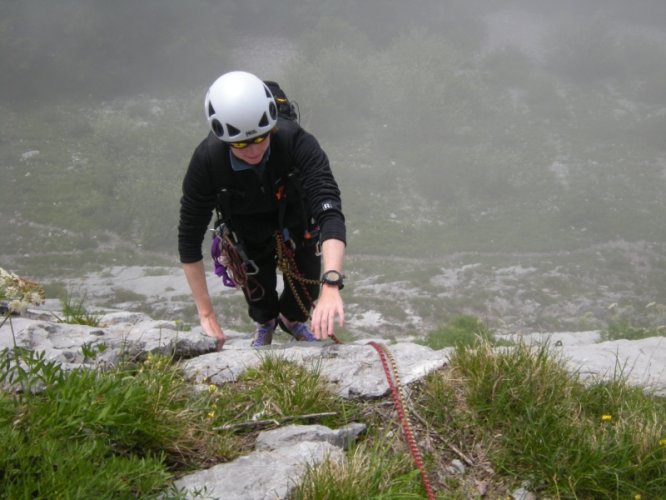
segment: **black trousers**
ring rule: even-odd
[[[283,314],[288,320],[304,322],[308,319],[310,310],[319,295],[320,290],[319,279],[321,272],[321,258],[316,252],[316,245],[311,243],[300,243],[294,251],[294,259],[297,269],[297,275],[309,280],[316,280],[314,284],[306,284],[294,278],[288,279],[284,272],[282,275],[283,287],[282,293],[278,294],[277,287],[278,274],[277,265],[277,253],[274,245],[264,247],[264,251],[256,252],[248,251],[249,257],[253,259],[258,267],[258,273],[249,277],[248,284],[243,290],[248,307],[248,314],[255,321],[259,323],[265,323],[278,317],[279,312]],[[296,293],[291,289],[290,280]]]

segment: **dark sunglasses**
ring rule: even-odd
[[[239,142],[234,142],[230,143],[230,147],[237,149],[243,149],[248,147],[254,144],[259,144],[263,142],[268,136],[270,133],[269,131],[268,133],[261,135],[247,141]]]

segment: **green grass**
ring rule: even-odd
[[[100,373],[83,369],[65,373],[58,366],[29,351],[15,351],[23,367],[9,363],[10,355],[4,351],[0,368],[0,383],[21,382],[22,392],[0,391],[0,489],[7,498],[49,497],[54,498],[123,498],[153,496],[165,488],[173,474],[173,470],[203,467],[207,461],[219,458],[220,450],[224,449],[224,436],[216,435],[208,426],[205,419],[206,399],[194,396],[174,365],[168,359],[151,357],[142,365],[134,369],[124,368]]]
[[[661,337],[666,336],[666,306],[655,302],[651,302],[644,306],[625,305],[612,304],[610,309],[614,312],[607,328],[602,332],[601,336],[602,340],[616,340],[620,339],[637,340],[652,337]]]
[[[629,387],[620,374],[612,381],[585,385],[544,347],[534,349],[523,345],[495,350],[487,343],[480,343],[475,348],[459,347],[451,360],[451,371],[430,376],[422,392],[423,415],[438,435],[453,443],[462,443],[464,452],[474,460],[489,464],[495,473],[482,475],[496,487],[513,483],[514,487],[529,479],[531,490],[546,498],[634,498],[636,494],[648,498],[659,498],[666,489],[666,400],[645,394],[641,389]]]
[[[365,442],[355,447],[346,461],[340,462],[328,461],[315,468],[309,467],[302,483],[293,495],[294,500],[324,499],[331,498],[346,500],[355,500],[361,498],[381,498],[420,499],[424,498],[419,475],[410,462],[410,456],[404,453],[394,453],[389,442],[374,443]]]
[[[616,340],[621,339],[632,340],[636,340],[653,337],[662,337],[666,336],[666,326],[654,327],[633,326],[631,323],[626,322],[624,323],[612,323],[607,329],[602,332],[601,336],[602,340]]]
[[[107,498],[154,497],[169,488],[172,480],[179,475],[232,459],[253,448],[251,437],[254,430],[219,430],[222,425],[244,423],[258,417],[270,419],[325,412],[334,414],[320,421],[335,427],[347,423],[355,414],[353,405],[334,397],[318,374],[316,365],[310,371],[278,358],[266,357],[260,367],[245,374],[237,383],[222,387],[210,386],[209,392],[194,392],[171,358],[151,355],[140,365],[126,365],[107,372],[76,370],[66,373],[57,364],[45,361],[43,355],[20,349],[3,351],[0,356],[0,408],[0,489],[7,498],[43,497],[62,498],[91,498],[97,496]],[[19,386],[20,392],[8,389]]]
[[[447,325],[429,333],[425,339],[424,344],[436,350],[448,347],[473,346],[480,340],[489,341],[493,340],[493,334],[482,321],[473,316],[464,315],[455,318]]]
[[[314,366],[309,370],[275,355],[264,355],[260,367],[248,371],[241,376],[236,384],[230,384],[219,387],[212,386],[211,390],[214,396],[210,417],[214,426],[226,425],[259,419],[266,420],[317,413],[335,413],[336,416],[327,417],[318,422],[327,425],[338,425],[354,418],[356,411],[353,406],[334,396],[324,380],[319,374],[318,367]]]

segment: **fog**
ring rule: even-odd
[[[666,302],[666,148],[666,3],[660,0],[514,1],[449,0],[411,1],[291,0],[287,1],[137,0],[0,0],[0,103],[3,119],[0,140],[0,266],[36,277],[60,279],[100,266],[158,262],[177,265],[175,240],[180,182],[193,148],[207,134],[202,101],[207,86],[222,72],[240,68],[279,82],[301,109],[301,124],[316,135],[328,153],[342,192],[350,237],[348,252],[359,281],[404,266],[398,258],[425,264],[408,270],[427,287],[442,267],[482,263],[492,275],[496,266],[483,259],[502,258],[501,266],[532,266],[539,275],[559,271],[560,289],[573,277],[585,277],[588,286],[572,294],[606,293],[595,308],[626,295],[631,303]],[[467,302],[452,313],[478,312]],[[447,259],[472,255],[472,261]]]

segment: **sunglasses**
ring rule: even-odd
[[[271,132],[261,135],[247,141],[239,142],[234,142],[230,143],[230,146],[235,149],[244,149],[254,144],[259,144],[263,142],[268,136],[270,133]]]

